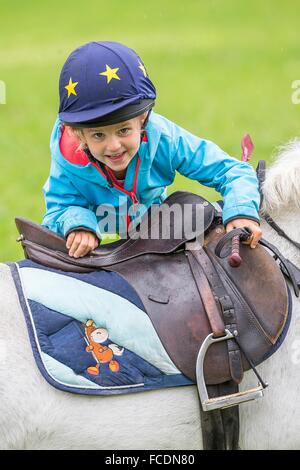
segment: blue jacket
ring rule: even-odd
[[[128,211],[134,224],[153,203],[160,203],[166,198],[166,187],[172,184],[177,171],[188,178],[198,181],[206,186],[215,188],[224,197],[223,219],[224,223],[234,218],[241,217],[259,219],[258,213],[260,198],[256,174],[250,165],[229,156],[216,145],[210,141],[197,137],[163,117],[152,112],[146,128],[146,138],[142,141],[138,152],[128,165],[123,189],[114,184],[112,188],[105,174],[95,164],[86,159],[66,158],[60,151],[60,141],[62,130],[61,122],[57,118],[51,137],[51,147],[52,157],[50,175],[43,188],[46,202],[46,212],[42,224],[60,235],[65,236],[75,228],[84,227],[97,233],[99,237],[107,228],[106,223],[115,211],[117,218],[116,231],[122,234],[125,230]]]

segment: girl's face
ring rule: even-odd
[[[121,123],[91,129],[89,128],[82,130],[85,142],[94,158],[105,164],[108,167],[115,173],[117,177],[121,178],[125,175],[128,164],[138,151],[140,144],[142,127],[148,113],[145,113],[141,115]]]

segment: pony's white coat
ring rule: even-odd
[[[198,398],[196,387],[188,387],[108,397],[88,397],[69,394],[56,390],[45,381],[37,370],[28,341],[27,330],[12,278],[7,266],[0,264],[0,449],[194,449],[202,447]],[[261,401],[240,406],[240,447],[246,449],[300,449],[300,307],[299,300],[293,295],[294,306],[291,325],[285,342],[278,352],[259,367],[260,373],[270,385]],[[266,209],[283,229],[295,240],[300,241],[300,141],[294,141],[282,149],[277,161],[268,172],[264,188]],[[300,266],[300,252],[263,223],[264,237],[279,247],[283,254]],[[256,384],[256,379],[248,371],[243,382],[243,389]]]

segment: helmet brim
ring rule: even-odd
[[[106,115],[88,120],[81,121],[74,121],[74,116],[72,116],[72,122],[64,118],[63,114],[69,114],[67,113],[60,113],[59,117],[64,124],[73,127],[84,128],[88,128],[101,127],[119,123],[123,122],[138,116],[150,110],[154,106],[155,102],[153,99],[143,99],[137,103],[129,104],[124,107],[124,102],[116,103],[121,107]]]

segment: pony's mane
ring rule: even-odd
[[[274,214],[284,208],[300,210],[300,139],[295,139],[278,148],[273,165],[266,171],[266,178],[263,187],[264,200],[263,205],[263,210]]]

